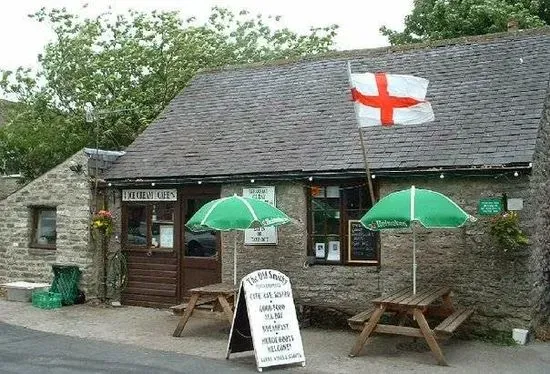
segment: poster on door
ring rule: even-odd
[[[249,229],[245,230],[245,236],[244,245],[277,245],[277,227],[261,227],[259,228]],[[257,186],[259,187],[243,188],[243,197],[254,198],[268,203],[276,207],[275,196],[275,186]]]

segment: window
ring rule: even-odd
[[[166,249],[174,247],[174,216],[175,206],[174,202],[153,202],[149,203],[127,205],[124,207],[126,220],[125,221],[124,246],[127,248],[164,248]]]
[[[56,208],[48,207],[32,207],[32,223],[31,246],[34,247],[50,249],[55,249],[56,245]]]
[[[186,228],[184,234],[185,246],[185,256],[192,257],[205,257],[214,258],[217,256],[218,242],[218,235],[216,231],[193,232]],[[212,198],[190,198],[186,200],[186,215],[185,220],[186,222],[205,204],[214,199]]]
[[[361,226],[354,225],[367,211],[371,205],[367,187],[358,183],[354,185],[344,184],[328,184],[309,187],[309,254],[315,258],[315,263],[338,264],[379,264],[378,234],[367,230],[363,231]],[[353,233],[350,239],[349,232]]]

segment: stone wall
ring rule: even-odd
[[[293,274],[303,274],[303,265],[306,260],[307,231],[306,212],[305,186],[298,184],[276,184],[268,183],[269,186],[275,186],[276,200],[276,206],[294,219],[293,223],[278,227],[278,245],[252,246],[244,246],[244,235],[242,231],[222,233],[222,281],[233,282],[233,259],[234,235],[237,235],[237,280],[253,271],[263,268],[274,268],[290,276],[296,287],[301,279],[294,281]],[[243,186],[227,185],[222,188],[221,197],[230,196],[235,193],[242,195],[243,187],[259,187],[252,185]]]
[[[406,287],[412,287],[412,238],[409,232],[381,233],[381,263],[380,272],[376,267],[329,265],[317,265],[307,266],[306,191],[303,184],[275,184],[277,206],[296,221],[279,227],[278,246],[243,246],[243,233],[223,233],[222,238],[222,277],[224,281],[232,281],[233,263],[233,235],[238,235],[238,278],[260,268],[276,268],[290,277],[297,302],[308,305],[329,307],[349,313],[355,313],[369,306],[369,299]],[[417,288],[446,284],[454,289],[456,304],[462,306],[475,306],[477,311],[471,322],[487,328],[506,330],[517,327],[529,327],[530,317],[529,293],[530,289],[528,262],[530,249],[509,253],[495,247],[488,234],[488,218],[480,217],[478,221],[465,228],[450,230],[418,230],[417,241]],[[453,199],[469,213],[476,215],[478,199],[485,197],[498,197],[505,193],[510,197],[524,198],[526,207],[520,212],[523,227],[530,233],[533,219],[527,213],[533,211],[529,201],[529,180],[527,176],[513,177],[512,172],[505,175],[486,177],[431,179],[403,179],[379,180],[381,197],[392,191],[407,188],[414,184],[421,188],[430,188],[446,194]],[[222,196],[242,192],[243,185],[226,185],[222,190]]]
[[[531,296],[534,314],[533,316],[534,324],[544,324],[550,327],[550,237],[549,233],[550,225],[550,93],[546,102],[545,111],[542,120],[538,136],[533,163],[533,174],[531,179],[531,183],[533,206],[535,209],[535,230],[533,240],[533,254],[531,260],[533,290]]]
[[[529,273],[529,256],[532,249],[528,247],[519,250],[506,252],[495,244],[488,233],[490,217],[477,215],[477,200],[486,197],[498,197],[505,193],[508,198],[521,198],[525,201],[523,210],[519,211],[521,226],[528,235],[532,236],[533,218],[533,208],[529,200],[529,176],[514,177],[512,173],[484,178],[479,177],[434,179],[430,180],[407,180],[382,184],[381,195],[403,188],[407,188],[412,184],[440,192],[450,197],[466,211],[477,217],[477,221],[459,229],[445,230],[422,230],[417,237],[417,287],[432,285],[450,285],[455,294],[454,299],[458,305],[475,307],[476,312],[472,320],[485,328],[508,330],[512,328],[528,328],[530,323],[531,309],[529,298],[531,287]],[[384,282],[384,290],[393,289],[396,284],[405,284],[411,273],[411,247],[410,234],[396,235],[385,233],[382,236],[382,271]]]
[[[81,287],[88,297],[97,295],[97,252],[93,250],[89,244],[90,202],[90,186],[86,166],[77,172],[69,168],[74,165],[86,165],[88,160],[84,152],[80,151],[64,162],[28,184],[16,192],[0,202],[0,279],[0,283],[22,280],[38,282],[51,282],[53,278],[51,263],[73,264],[78,265],[82,272]],[[32,206],[51,206],[57,209],[56,225],[57,229],[56,249],[52,250],[33,248],[29,247],[32,229]]]
[[[113,220],[113,234],[106,244],[108,257],[111,258],[117,252],[122,251],[122,239],[121,234],[122,230],[121,223],[122,201],[121,190],[117,189],[101,189],[102,197],[105,207],[111,211]],[[120,271],[116,263],[104,269],[104,259],[99,260],[100,267],[98,270],[98,274],[101,280],[106,274],[106,278],[107,289],[102,288],[98,290],[98,295],[112,301],[121,301],[122,291],[122,285],[116,281],[120,278],[115,272]],[[127,263],[123,263],[121,268],[127,268]]]

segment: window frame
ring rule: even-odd
[[[121,207],[122,216],[121,223],[121,244],[122,250],[127,251],[165,252],[174,252],[179,244],[176,243],[178,236],[178,218],[179,202],[175,201],[161,200],[157,201],[150,200],[152,201],[123,201]],[[153,246],[152,242],[153,236],[152,232],[153,226],[153,206],[160,203],[173,204],[173,215],[174,217],[172,223],[173,227],[172,236],[173,234],[172,247],[159,247]],[[128,212],[130,207],[144,207],[146,216],[146,244],[132,244],[128,243]]]
[[[362,262],[349,260],[348,255],[349,247],[349,241],[348,224],[349,220],[355,220],[359,218],[350,218],[350,211],[347,207],[348,198],[345,193],[346,189],[355,187],[359,188],[362,187],[366,189],[366,197],[369,201],[368,187],[363,180],[321,180],[307,185],[305,189],[307,204],[307,255],[311,258],[310,263],[317,265],[350,266],[371,266],[379,267],[381,264],[381,254],[380,250],[381,246],[379,233],[376,233],[376,240],[375,244],[376,256],[376,261]],[[340,229],[338,234],[340,243],[340,261],[338,262],[315,258],[314,242],[313,221],[312,217],[313,213],[312,205],[313,197],[311,193],[313,187],[326,187],[329,186],[338,186],[339,190],[339,211],[340,219],[339,223]],[[372,205],[367,200],[367,207],[359,210],[364,210],[363,215]],[[377,185],[373,185],[375,196],[379,195]]]
[[[57,206],[47,206],[39,205],[37,206],[30,206],[31,214],[31,226],[29,247],[32,248],[42,249],[49,250],[57,250]],[[55,242],[52,244],[42,244],[38,243],[37,237],[37,233],[40,213],[44,211],[53,211],[55,214]]]

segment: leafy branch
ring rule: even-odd
[[[393,30],[385,26],[381,27],[380,32],[387,37],[392,45],[396,45],[452,38],[463,36],[476,35],[507,31],[508,22],[513,19],[517,22],[520,29],[525,29],[539,27],[550,24],[550,1],[546,0],[415,0],[412,13],[406,16],[404,21],[405,27],[403,31]]]
[[[280,17],[254,16],[245,11],[235,14],[224,8],[213,8],[207,22],[199,23],[192,17],[183,18],[178,12],[145,12],[133,11],[123,14],[104,13],[94,18],[82,19],[64,9],[50,9],[43,8],[29,17],[53,29],[57,39],[46,45],[38,57],[39,67],[35,70],[20,68],[14,71],[0,70],[0,90],[5,96],[17,99],[22,105],[0,129],[0,158],[7,160],[4,169],[19,171],[28,179],[32,179],[56,165],[85,146],[95,147],[96,135],[93,128],[85,122],[84,107],[88,101],[99,111],[116,114],[101,117],[98,145],[103,149],[122,149],[129,145],[180,91],[199,70],[228,65],[291,58],[324,52],[331,49],[337,26],[315,28],[303,35],[280,27]],[[120,113],[120,109],[133,109]]]

